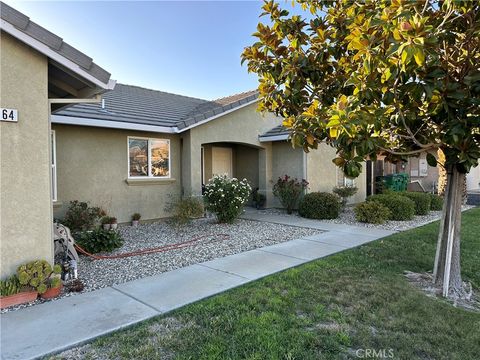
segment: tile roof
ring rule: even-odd
[[[275,127],[260,135],[260,139],[261,137],[263,141],[264,140],[268,141],[267,137],[287,136],[287,138],[290,134],[290,130],[283,126],[283,125],[279,125]]]
[[[77,104],[59,111],[54,115],[91,119],[95,119],[135,124],[169,127],[175,127],[181,130],[202,121],[239,107],[257,99],[257,91],[251,91],[212,101],[143,88],[141,87],[117,83],[114,89],[103,94],[104,108],[99,104]]]
[[[6,4],[0,1],[0,18],[25,34],[47,46],[55,52],[79,66],[86,72],[98,80],[104,83],[108,83],[110,78],[110,73],[94,63],[92,59],[83,53],[64,42],[62,38],[33,22],[25,15]]]
[[[245,92],[218,99],[201,104],[194,109],[186,118],[178,122],[177,126],[180,130],[199,122],[239,107],[250,102],[255,101],[258,97],[258,92],[254,90]]]

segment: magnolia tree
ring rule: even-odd
[[[265,2],[263,6],[265,23],[259,23],[255,35],[259,40],[243,50],[242,61],[248,62],[248,70],[259,75],[260,110],[272,112],[283,117],[285,126],[291,129],[291,141],[305,150],[315,149],[321,141],[337,148],[337,157],[332,161],[350,177],[357,177],[362,169],[362,162],[366,159],[374,160],[380,155],[393,162],[426,152],[429,165],[437,167],[437,160],[430,152],[440,149],[445,155],[444,167],[448,178],[434,269],[434,282],[443,288],[443,296],[462,297],[466,295],[460,275],[460,234],[462,187],[466,173],[477,164],[480,156],[480,1],[438,1],[374,0],[365,2],[341,0],[309,1],[296,0],[307,13],[304,17],[290,14],[273,1]]]

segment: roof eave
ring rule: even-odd
[[[176,127],[160,126],[156,125],[136,124],[128,122],[115,121],[109,120],[103,120],[91,118],[86,118],[69,116],[55,115],[51,115],[51,123],[56,124],[73,125],[105,128],[116,129],[142,131],[161,133],[166,133],[173,134],[178,133],[178,129]]]
[[[259,136],[259,142],[267,142],[284,141],[288,141],[289,139],[289,135],[287,134],[279,134],[281,135],[263,136]]]
[[[98,93],[113,89],[117,81],[110,79],[106,83],[98,79],[90,74],[77,64],[56,52],[46,45],[27,34],[21,31],[5,20],[1,19],[0,24],[0,29],[4,31],[19,40],[51,59],[57,62],[94,85],[99,90]]]

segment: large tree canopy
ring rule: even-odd
[[[337,157],[333,160],[350,177],[357,177],[362,170],[361,164],[366,158],[374,160],[381,154],[392,161],[440,148],[445,156],[444,166],[448,175],[446,197],[434,270],[436,283],[442,285],[444,294],[453,293],[461,296],[460,253],[461,185],[470,168],[477,165],[480,157],[480,2],[455,0],[436,1],[378,0],[363,1],[343,0],[296,0],[307,13],[305,17],[290,14],[273,1],[266,1],[263,6],[265,23],[259,23],[255,35],[259,40],[243,50],[242,61],[247,61],[249,71],[259,75],[260,110],[273,112],[285,118],[284,125],[292,130],[292,142],[306,151],[317,147],[320,142],[325,142],[337,148]],[[435,166],[437,161],[430,151],[426,157],[430,165]]]
[[[274,112],[284,117],[286,126],[292,128],[292,142],[306,149],[316,148],[319,142],[325,141],[337,147],[339,156],[335,161],[350,176],[358,176],[362,162],[367,156],[374,160],[377,154],[384,154],[391,160],[440,147],[445,152],[448,163],[454,164],[462,172],[468,172],[471,166],[475,166],[480,156],[480,3],[475,1],[300,1],[301,6],[312,14],[313,19],[308,22],[300,16],[291,16],[272,0],[263,4],[264,14],[270,17],[267,24],[260,23],[255,34],[259,41],[243,50],[243,61],[248,61],[248,70],[259,74],[260,109]],[[430,163],[434,166],[434,159],[429,157]]]

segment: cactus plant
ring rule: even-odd
[[[47,261],[43,260],[36,260],[20,266],[17,270],[17,276],[19,281],[21,285],[29,286],[33,288],[38,291],[38,293],[42,294],[47,291],[48,287],[53,287],[54,283],[59,287],[58,281],[53,279],[57,278],[52,275],[61,273],[61,268],[59,265],[51,266]]]
[[[5,280],[0,280],[0,296],[4,297],[7,296],[13,295],[19,293],[21,290],[21,285],[16,275],[12,275],[11,277]]]

